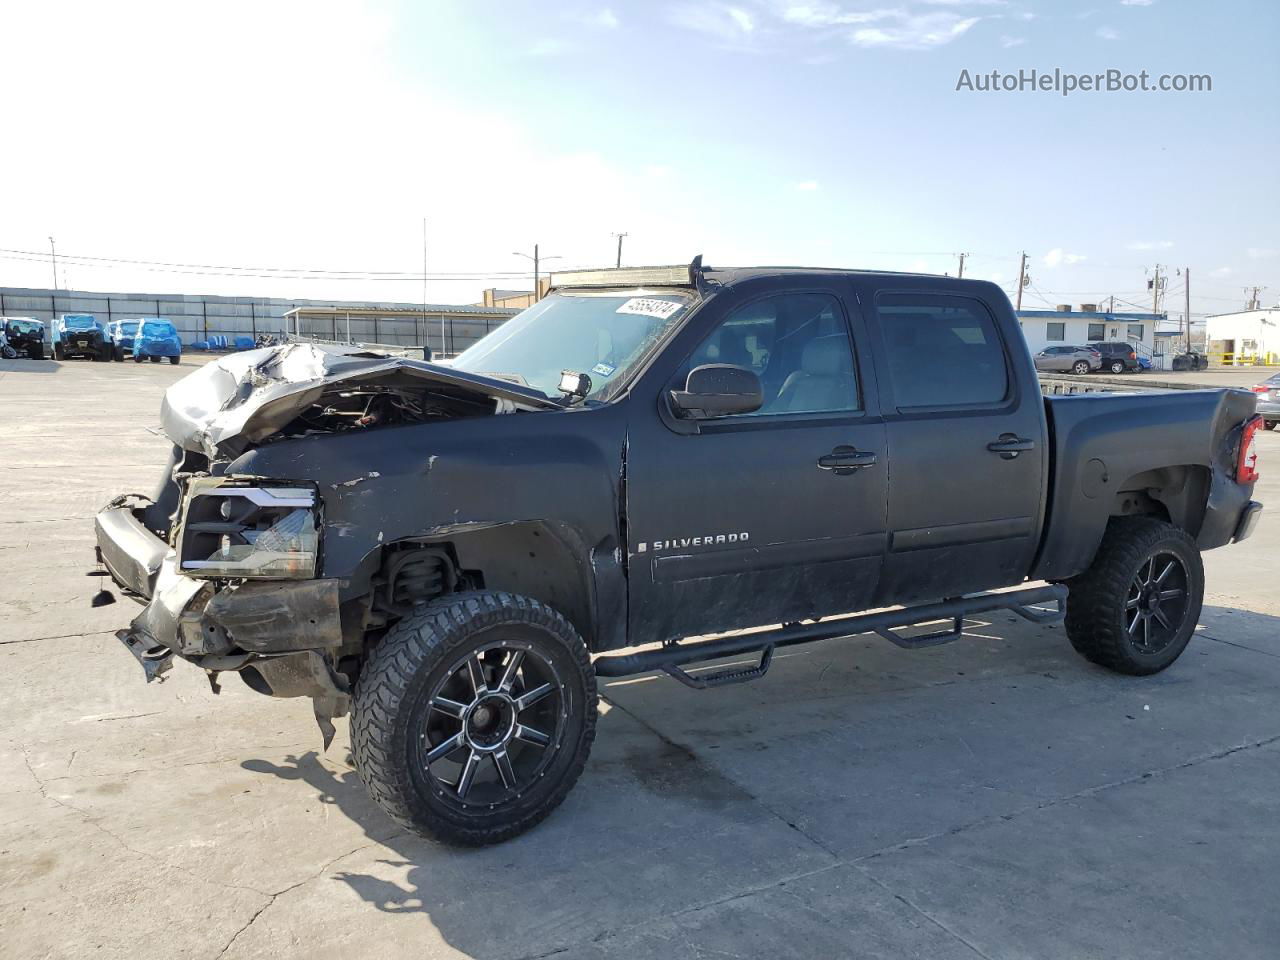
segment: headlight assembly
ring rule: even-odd
[[[316,576],[319,546],[319,520],[315,491],[308,487],[265,485],[221,478],[198,478],[190,483],[177,546],[180,571],[188,576],[211,578],[304,579]]]

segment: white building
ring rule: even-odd
[[[1206,322],[1209,357],[1214,360],[1229,364],[1280,363],[1280,306],[1212,316],[1208,317]]]
[[[1088,309],[1074,310],[1067,305],[1056,310],[1018,310],[1017,315],[1029,348],[1033,354],[1049,346],[1062,345],[1085,345],[1089,343],[1106,341],[1131,343],[1139,354],[1151,358],[1156,352],[1156,324],[1164,319],[1164,314],[1101,312],[1092,304],[1084,304]]]

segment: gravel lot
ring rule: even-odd
[[[345,721],[325,754],[307,702],[264,699],[229,675],[216,698],[199,672],[179,662],[165,684],[144,685],[141,670],[112,634],[137,610],[129,600],[92,610],[92,513],[114,493],[152,487],[167,445],[155,428],[161,391],[191,367],[0,360],[0,468],[5,496],[0,519],[0,703],[0,922],[4,957],[414,957],[782,957],[1060,958],[1275,957],[1280,937],[1280,590],[1280,521],[1266,516],[1252,541],[1207,555],[1209,592],[1199,633],[1176,666],[1152,679],[1121,678],[1089,665],[1071,651],[1061,627],[1036,627],[1004,615],[969,622],[968,641],[912,654],[867,638],[785,650],[764,682],[699,693],[657,676],[606,684],[596,747],[585,776],[561,809],[536,831],[500,847],[464,852],[435,846],[402,833],[367,800],[349,763]],[[1280,435],[1262,436],[1260,499],[1280,510]]]

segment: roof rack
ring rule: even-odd
[[[703,275],[702,256],[698,255],[688,265],[654,266],[600,269],[552,273],[550,279],[551,290],[563,287],[673,286],[690,286],[701,287],[704,281]]]

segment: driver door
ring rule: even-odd
[[[871,368],[856,355],[855,323],[843,285],[837,279],[790,290],[778,279],[760,283],[716,309],[716,300],[693,321],[697,331],[667,352],[673,361],[641,381],[632,397],[625,482],[631,638],[640,643],[863,609],[876,590],[886,545],[886,441]],[[669,389],[682,389],[690,369],[708,363],[731,364],[752,370],[760,378],[765,402],[755,412],[694,421],[677,418],[667,398]],[[844,466],[855,453],[865,462],[857,467]]]

